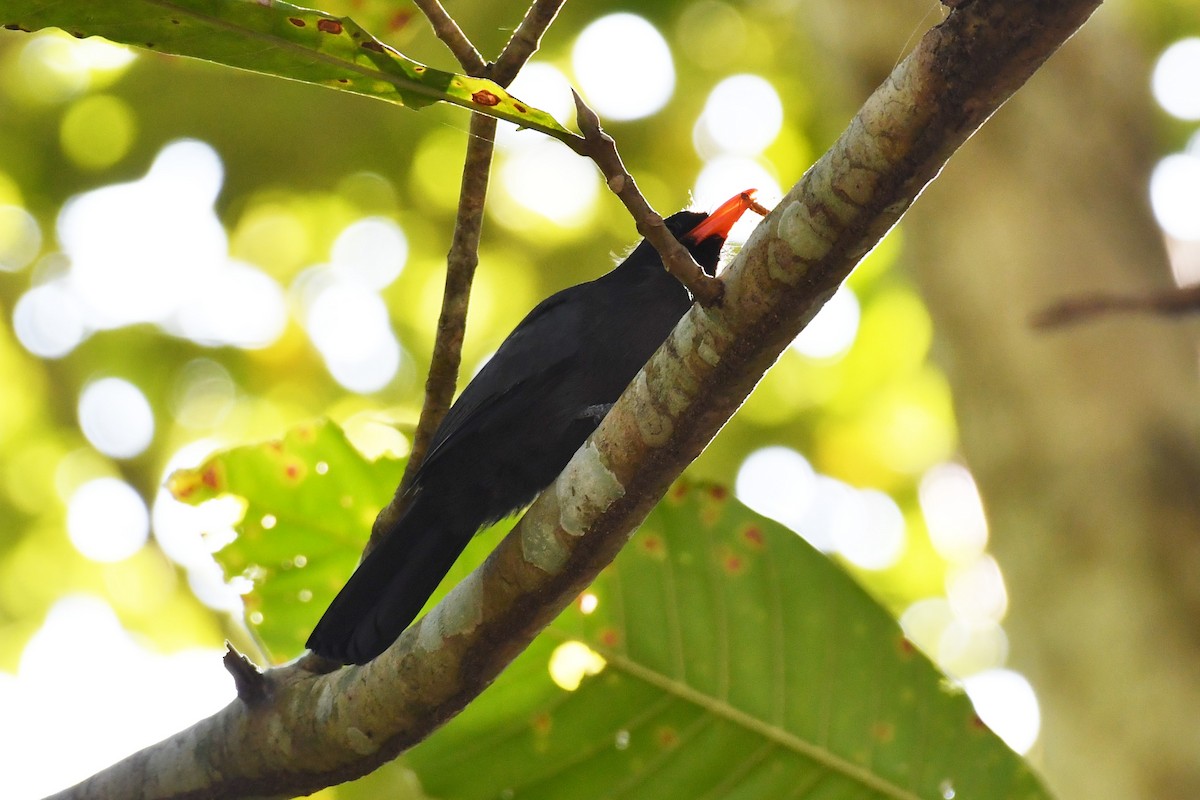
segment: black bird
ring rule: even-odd
[[[656,250],[643,239],[621,264],[600,278],[560,291],[532,309],[459,396],[432,437],[428,451],[410,486],[407,510],[377,543],[332,602],[306,642],[320,656],[342,663],[367,663],[393,643],[416,616],[477,530],[522,508],[552,482],[692,304],[688,290],[665,270]],[[751,204],[753,191],[746,191],[726,202],[710,215],[682,210],[666,219],[666,225],[709,275],[714,275],[727,232]]]

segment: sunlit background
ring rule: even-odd
[[[292,423],[320,416],[406,425],[415,419],[437,312],[467,120],[460,111],[438,108],[417,115],[364,101],[52,33],[3,33],[0,37],[0,327],[0,657],[0,795],[20,800],[61,787],[222,707],[234,694],[219,657],[222,639],[239,637],[237,587],[228,587],[212,559],[241,510],[218,503],[196,510],[176,503],[160,488],[166,475],[224,446],[278,436]],[[895,612],[909,637],[966,687],[983,718],[1018,751],[1027,752],[1037,739],[1039,708],[1028,681],[1006,667],[1006,580],[988,549],[988,522],[973,478],[960,461],[948,382],[929,360],[933,326],[917,293],[895,265],[903,249],[904,227],[894,230],[801,335],[692,472],[736,486],[738,498],[842,561]],[[577,86],[621,143],[631,170],[657,209],[708,208],[750,186],[770,205],[792,184],[846,119],[820,116],[809,100],[806,54],[772,54],[768,22],[727,3],[699,0],[656,17],[575,9],[512,88],[515,94],[567,121],[572,114],[569,87]],[[536,301],[557,288],[600,274],[635,235],[593,168],[555,142],[503,123],[464,361],[471,371]],[[1147,176],[1146,192],[1173,252],[1179,282],[1200,280],[1200,132]],[[1200,122],[1200,38],[1185,38],[1166,47],[1147,81],[1164,113],[1194,127]],[[397,45],[436,64],[447,64],[422,25],[413,21],[390,32]],[[388,424],[359,424],[351,432],[371,454],[407,447]],[[744,241],[753,219],[732,237]]]

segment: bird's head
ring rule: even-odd
[[[688,211],[682,211],[672,215],[664,220],[668,229],[689,251],[695,260],[707,274],[714,276],[719,259],[721,249],[732,227],[754,203],[755,189],[748,189],[726,201],[710,214]]]

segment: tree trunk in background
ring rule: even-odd
[[[952,384],[965,456],[979,484],[992,528],[992,546],[1010,586],[1010,664],[1031,678],[1042,706],[1042,734],[1036,759],[1063,800],[1200,798],[1200,383],[1197,376],[1197,325],[1144,317],[1115,316],[1048,333],[1030,329],[1029,316],[1064,295],[1098,290],[1143,293],[1171,285],[1162,242],[1148,206],[1147,178],[1154,161],[1153,110],[1148,93],[1149,57],[1120,32],[1117,9],[1105,8],[967,145],[915,206],[904,224],[908,258],[936,323],[938,357]]]

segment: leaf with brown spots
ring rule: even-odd
[[[415,109],[437,102],[446,102],[533,129],[566,142],[576,137],[548,113],[521,103],[493,81],[433,69],[410,59],[372,36],[349,17],[339,17],[274,0],[268,3],[227,0],[71,0],[51,3],[40,0],[6,0],[1,11],[6,29],[29,31],[58,26],[78,37],[101,36],[112,41],[359,94]]]
[[[610,567],[587,590],[599,602],[571,605],[473,705],[405,757],[427,793],[441,797],[687,798],[836,796],[880,800],[940,798],[947,778],[960,796],[978,800],[1043,799],[1050,797],[1026,764],[980,722],[965,694],[942,691],[943,678],[919,651],[897,645],[906,642],[896,622],[835,564],[790,531],[742,506],[725,487],[699,485],[677,482]],[[547,669],[549,653],[565,641],[581,641],[605,659],[606,667],[571,693],[553,684]],[[487,753],[467,770],[460,769],[464,753]]]
[[[350,443],[336,424],[322,422],[298,426],[281,439],[219,452],[195,468],[175,471],[168,479],[168,488],[178,500],[194,505],[225,495],[240,498],[245,506],[242,520],[234,527],[239,537],[215,555],[227,577],[244,576],[253,578],[254,588],[246,598],[247,610],[258,611],[249,621],[269,652],[286,659],[302,652],[304,640],[322,610],[355,566],[376,511],[390,498],[402,472],[403,462],[391,458],[368,462]]]

